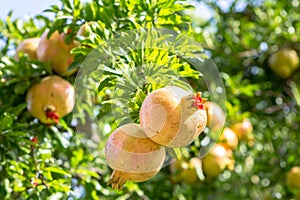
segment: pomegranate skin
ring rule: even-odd
[[[300,191],[300,181],[299,183],[300,177],[300,166],[295,166],[291,168],[286,175],[286,184],[291,190]]]
[[[42,123],[49,124],[53,124],[53,119],[47,117],[47,111],[52,112],[61,118],[66,115],[72,111],[75,103],[75,91],[73,87],[69,82],[58,76],[54,75],[43,78],[40,82],[35,84],[28,90],[26,98],[27,106],[28,110],[32,113],[33,116],[39,119]]]
[[[68,76],[75,72],[76,71],[75,69],[68,72],[68,68],[70,65],[74,60],[74,55],[69,52],[74,48],[78,46],[77,42],[73,41],[69,44],[65,44],[65,36],[67,36],[63,33],[60,34],[57,30],[48,38],[47,37],[49,30],[46,30],[41,37],[41,39],[37,49],[37,59],[43,62],[49,62],[51,67],[53,71],[62,76]]]
[[[162,166],[165,158],[165,149],[160,145],[155,143],[146,136],[143,129],[137,124],[131,123],[122,126],[116,129],[110,136],[106,144],[105,149],[105,155],[108,165],[113,169],[113,173],[111,178],[108,183],[111,184],[114,189],[121,189],[123,185],[126,181],[140,182],[145,181],[149,179],[158,173]]]
[[[238,144],[238,138],[233,130],[228,127],[225,127],[223,130],[223,131],[219,139],[219,144],[223,145],[226,148],[234,150],[237,148]]]
[[[19,58],[19,53],[21,52],[25,54],[27,54],[28,58],[33,59],[37,59],[37,48],[39,44],[40,40],[40,38],[28,38],[26,39],[25,39],[20,43],[16,49],[16,52],[14,57],[18,62]]]
[[[227,149],[223,146],[219,144],[216,144],[207,155],[203,158],[202,163],[203,170],[205,175],[210,178],[214,178],[218,176],[225,168],[232,169],[234,168],[234,160],[232,157],[232,150]]]
[[[242,140],[248,141],[251,140],[251,136],[253,131],[253,127],[251,121],[249,119],[245,118],[242,122],[235,123],[231,128],[236,134],[239,139]]]
[[[210,129],[214,131],[218,131],[222,130],[222,129],[225,124],[225,115],[222,109],[217,103],[213,102],[210,102],[208,101],[204,103],[206,109],[207,115],[207,125]]]
[[[140,112],[140,124],[145,130],[146,135],[152,140],[157,143],[166,146],[175,148],[176,147],[183,147],[189,145],[205,128],[207,118],[205,109],[200,109],[195,106],[193,106],[195,102],[195,95],[180,88],[175,86],[169,86],[157,90],[151,93],[147,96],[142,104]]]

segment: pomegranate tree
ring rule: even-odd
[[[122,126],[116,129],[110,136],[106,144],[105,149],[105,156],[108,164],[113,170],[112,176],[108,183],[111,184],[114,189],[121,189],[126,181],[141,182],[145,181],[149,179],[158,173],[162,166],[165,158],[165,151],[164,147],[154,142],[147,137],[143,129],[138,124],[131,123]]]
[[[145,99],[142,104],[140,111],[140,124],[145,130],[146,135],[155,142],[162,145],[170,147],[183,147],[189,145],[202,132],[206,125],[207,118],[205,109],[203,104],[205,100],[201,98],[201,93],[193,94],[182,89],[182,88],[175,86],[169,86],[151,92]]]
[[[58,76],[52,75],[53,76],[48,76],[44,78],[38,83],[34,84],[28,91],[26,99],[27,105],[28,110],[32,113],[33,116],[37,118],[43,123],[47,124],[58,123],[59,118],[64,116],[71,112],[74,106],[75,102],[75,92],[73,86],[69,82]]]
[[[73,40],[68,44],[65,41],[66,34],[65,33],[61,33],[61,34],[57,31],[51,34],[49,38],[47,37],[49,30],[46,30],[41,37],[41,40],[38,46],[37,51],[37,59],[43,62],[49,62],[53,71],[60,75],[65,76],[69,75],[75,72],[75,70],[68,71],[68,69],[70,65],[73,61],[75,56],[70,53],[70,52],[74,47],[78,46],[78,43]]]
[[[36,59],[37,57],[37,48],[39,44],[40,40],[40,38],[29,38],[25,39],[17,46],[15,56],[14,56],[16,60],[19,60],[19,55],[22,51],[22,53],[27,55],[29,59]]]

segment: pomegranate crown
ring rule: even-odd
[[[46,117],[52,119],[55,124],[58,124],[59,122],[59,116],[56,112],[52,111],[46,111]]]
[[[194,97],[194,99],[193,97],[194,101],[193,106],[194,106],[199,109],[205,109],[204,104],[204,103],[206,100],[206,99],[201,97],[202,93],[201,92],[197,92]]]

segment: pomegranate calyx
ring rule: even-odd
[[[60,117],[59,116],[55,111],[47,110],[46,113],[46,117],[52,120],[54,120],[52,121],[56,124],[60,123],[59,122]]]
[[[206,98],[202,98],[201,96],[202,94],[201,92],[197,92],[194,97],[194,99],[193,97],[194,101],[193,106],[198,108],[199,109],[205,110],[203,109],[205,109],[204,104],[206,100]]]

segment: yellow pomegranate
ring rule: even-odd
[[[249,119],[245,118],[242,122],[239,122],[232,125],[231,128],[235,133],[239,140],[249,141],[253,140],[252,131],[253,133],[253,127],[251,121]]]
[[[37,48],[39,44],[40,40],[40,38],[28,38],[26,39],[25,39],[17,46],[16,51],[14,58],[18,61],[19,59],[19,55],[22,51],[22,53],[27,55],[29,59],[37,59]]]
[[[204,173],[207,177],[214,178],[216,177],[227,168],[229,169],[233,169],[234,165],[234,160],[232,157],[232,151],[219,144],[215,144],[215,145],[207,155],[203,158],[202,162],[202,166]]]
[[[199,180],[196,170],[196,165],[202,166],[201,165],[201,161],[199,158],[195,157],[188,160],[177,160],[170,165],[169,167],[172,174],[172,181],[177,182],[184,182],[190,184],[192,184],[198,182]]]
[[[228,148],[232,150],[236,149],[238,145],[238,138],[233,130],[227,127],[225,127],[219,139],[218,143],[222,145],[226,148]]]
[[[65,43],[65,39],[66,35],[63,33],[60,34],[57,30],[48,38],[47,37],[49,30],[46,30],[41,37],[41,39],[37,49],[37,59],[43,62],[49,62],[53,71],[62,76],[66,76],[70,75],[76,71],[76,70],[67,71],[70,65],[74,60],[74,55],[73,55],[69,52],[78,45],[76,41],[71,41],[70,45]]]
[[[206,109],[207,115],[207,125],[211,130],[216,131],[221,130],[223,127],[225,123],[225,115],[222,109],[217,103],[213,102],[210,102],[208,101],[204,103]]]
[[[291,190],[300,191],[300,166],[294,166],[294,167],[290,169],[290,170],[287,174],[286,179],[286,183],[287,185]]]
[[[26,98],[27,106],[28,110],[32,113],[33,116],[37,118],[43,123],[47,124],[58,123],[59,118],[63,117],[72,111],[75,103],[75,92],[73,86],[69,82],[58,76],[53,75],[43,78],[40,82],[35,84],[28,90]]]
[[[165,148],[160,145],[155,143],[146,136],[144,130],[138,124],[131,123],[122,126],[116,129],[110,136],[106,144],[105,149],[105,155],[108,165],[114,170],[108,184],[112,184],[113,189],[121,189],[126,182],[126,181],[141,182],[145,181],[151,178],[157,174],[160,170],[163,164],[165,157]]]
[[[205,103],[199,92],[195,95],[182,89],[182,88],[175,86],[170,86],[153,91],[147,96],[142,104],[140,111],[140,124],[145,130],[146,135],[155,142],[162,145],[170,147],[183,147],[189,145],[202,132],[205,127],[207,118],[203,103]]]
[[[299,63],[299,57],[296,51],[292,49],[286,48],[282,49],[281,49],[269,57],[268,62],[270,68],[274,73],[280,77],[285,78],[289,78],[298,67]]]

